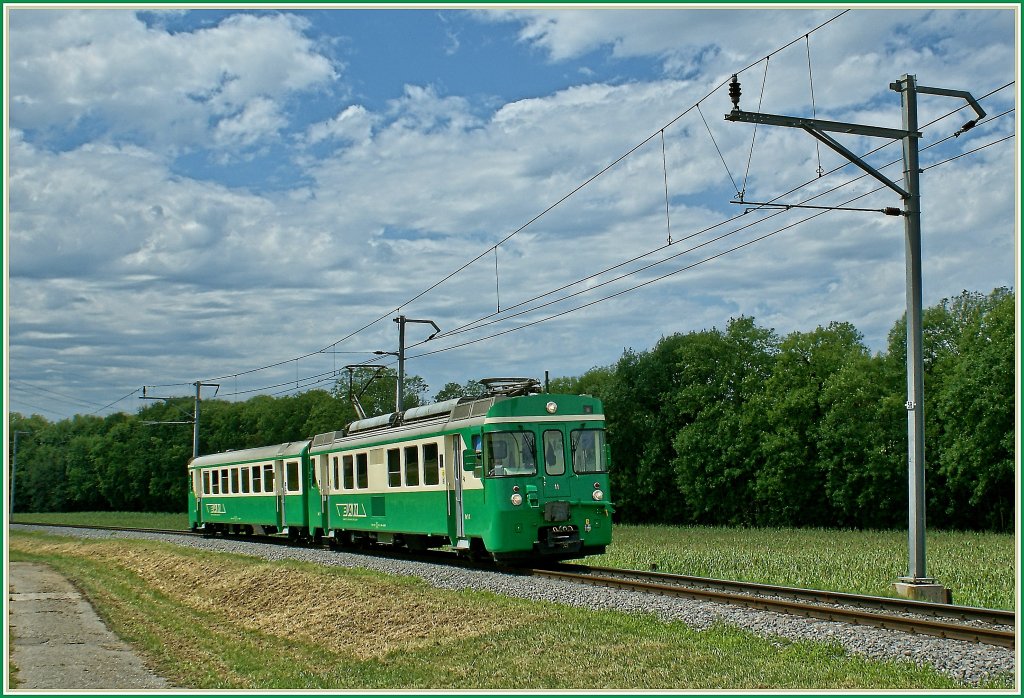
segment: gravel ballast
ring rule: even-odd
[[[909,661],[921,666],[928,665],[972,687],[999,674],[1013,674],[1015,667],[1015,651],[1006,648],[793,616],[704,601],[581,585],[569,582],[347,552],[263,544],[242,540],[145,533],[13,525],[12,529],[36,530],[63,536],[100,539],[123,538],[158,540],[204,550],[250,555],[268,560],[292,559],[333,566],[366,568],[387,574],[415,576],[438,588],[484,590],[519,598],[631,613],[650,613],[665,621],[680,621],[698,630],[720,623],[739,627],[768,638],[779,637],[795,641],[836,641],[850,653],[877,660]]]

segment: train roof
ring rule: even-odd
[[[190,467],[202,467],[214,465],[243,463],[244,462],[267,461],[301,456],[308,448],[310,443],[308,439],[269,446],[238,450],[227,451],[221,453],[199,456],[191,461]]]
[[[512,396],[499,394],[482,397],[466,397],[409,409],[404,412],[387,414],[353,422],[346,429],[319,434],[312,438],[311,453],[323,453],[336,444],[350,444],[390,435],[408,437],[456,422],[484,423],[489,416],[502,419],[519,418],[528,421],[531,417],[550,419],[556,416],[585,415],[587,419],[599,419],[604,415],[600,400],[589,395],[543,394]]]

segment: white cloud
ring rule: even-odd
[[[239,113],[225,117],[217,123],[213,134],[214,142],[221,147],[226,148],[247,147],[274,137],[276,133],[286,125],[287,121],[280,113],[277,105],[270,100],[262,97],[255,97],[244,105]]]
[[[725,50],[730,61],[757,58],[778,47],[779,35],[797,36],[837,13],[830,10],[800,11],[725,8],[697,9],[682,7],[643,10],[600,8],[497,10],[486,13],[495,21],[508,21],[520,24],[519,39],[541,49],[554,61],[576,58],[604,46],[610,47],[613,56],[623,58],[643,56],[664,58],[676,71],[685,72],[702,67],[709,58]],[[777,31],[765,31],[771,26]]]
[[[306,142],[310,144],[316,144],[328,139],[335,139],[357,143],[364,143],[371,137],[375,124],[381,121],[379,117],[368,112],[366,108],[361,105],[349,105],[330,121],[315,124],[308,129]]]
[[[417,352],[453,344],[566,310],[696,263],[692,269],[549,323],[411,363],[410,372],[426,375],[434,387],[488,374],[576,373],[616,360],[624,347],[649,348],[663,334],[726,324],[730,315],[748,314],[783,333],[837,320],[851,320],[878,349],[903,307],[902,221],[866,213],[832,213],[783,231],[812,212],[750,213],[727,203],[735,194],[715,145],[742,187],[754,129],[722,120],[730,105],[723,89],[701,106],[709,127],[694,110],[665,129],[664,161],[659,130],[737,68],[737,45],[747,58],[775,47],[834,12],[762,11],[520,11],[496,16],[523,23],[523,37],[560,61],[607,44],[616,56],[655,56],[673,72],[607,84],[595,80],[485,109],[471,97],[411,83],[385,105],[349,104],[326,111],[334,116],[289,133],[298,172],[295,185],[273,193],[191,178],[173,169],[171,153],[206,146],[230,154],[264,148],[289,130],[289,102],[332,81],[338,67],[317,53],[301,18],[235,15],[205,29],[174,33],[121,11],[23,13],[12,13],[10,163],[11,363],[17,370],[80,374],[109,402],[110,386],[212,376],[274,362],[322,347],[397,307],[412,316],[432,318],[446,330],[513,305],[648,251],[652,255],[557,293],[591,292],[506,323],[423,346]],[[819,117],[897,126],[900,100],[887,87],[912,62],[926,83],[984,92],[1014,78],[1011,41],[981,41],[974,32],[994,29],[989,14],[956,12],[852,13],[827,36],[811,36]],[[986,291],[1013,278],[1014,149],[1010,143],[924,174],[926,304],[965,288]],[[851,167],[818,181],[815,141],[800,130],[760,127],[750,163],[747,200],[768,199],[805,184],[785,201],[798,201],[860,175]],[[809,113],[805,46],[772,58],[764,111]],[[628,158],[501,246],[496,258],[486,250],[651,134],[656,135]],[[323,355],[251,378],[253,387],[329,368],[335,357]],[[396,339],[393,324],[385,320],[338,349],[393,349]],[[1005,118],[944,146],[967,150],[1015,129]],[[875,185],[863,179],[813,203],[835,205]],[[480,253],[485,256],[434,291],[407,305],[406,301]],[[753,110],[760,85],[761,68],[744,74],[744,106]],[[923,97],[922,116],[931,120],[960,104]],[[948,135],[965,120],[958,117],[928,129],[927,144]],[[674,245],[666,249],[665,180],[667,175]],[[708,262],[697,263],[775,230],[775,236]],[[881,144],[874,140],[841,138],[859,153]],[[853,206],[894,205],[885,191]],[[876,165],[899,157],[898,146],[870,158]],[[643,272],[640,266],[707,244]],[[840,156],[823,150],[826,170],[842,163]],[[956,152],[935,150],[923,156],[928,164]],[[632,270],[633,277],[596,288],[608,278]],[[999,110],[1012,106],[1012,95],[993,99]],[[689,79],[671,78],[701,65],[702,73]],[[738,220],[697,234],[734,215]]]
[[[77,140],[104,136],[116,141],[138,141],[173,151],[209,145],[210,139],[225,147],[246,146],[275,133],[284,126],[280,104],[289,94],[320,88],[336,78],[336,69],[303,33],[307,22],[290,15],[263,16],[233,15],[212,27],[174,34],[159,26],[147,27],[131,10],[42,10],[35,8],[10,8],[10,64],[11,127],[34,130],[58,140],[78,132]]]

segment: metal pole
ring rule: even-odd
[[[908,135],[902,139],[904,156],[905,221],[906,270],[907,390],[908,438],[909,555],[907,580],[915,582],[929,582],[926,573],[925,520],[925,479],[922,302],[920,173],[918,154],[918,139]],[[904,74],[898,84],[902,102],[903,128],[909,133],[916,133],[918,126],[916,77]]]
[[[917,85],[915,76],[904,74],[899,82],[890,83],[890,88],[901,93],[903,121],[902,130],[789,116],[746,112],[739,109],[740,87],[735,75],[729,88],[734,110],[725,115],[726,120],[802,128],[899,194],[904,203],[906,264],[907,386],[908,438],[909,544],[908,573],[897,586],[898,592],[929,595],[934,591],[926,589],[900,590],[900,586],[935,586],[935,580],[926,577],[925,532],[924,446],[925,432],[924,426],[921,237],[921,210],[919,174],[917,97],[919,93],[964,98],[978,117],[965,123],[955,135],[959,135],[975,127],[985,112],[971,94],[965,91]],[[900,186],[827,135],[826,131],[900,139],[904,150],[904,187]]]
[[[404,372],[405,350],[405,327],[406,319],[403,314],[394,320],[399,324],[399,341],[398,364],[398,369],[396,391],[396,412],[401,412],[404,400]]]
[[[195,384],[194,430],[193,439],[193,458],[199,457],[199,431],[200,413],[201,391],[202,383],[198,381]]]

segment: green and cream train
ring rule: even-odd
[[[416,549],[450,546],[467,555],[504,561],[577,558],[602,553],[611,540],[611,502],[602,404],[590,396],[535,394],[513,396],[498,394],[475,398],[462,398],[353,422],[344,431],[328,432],[303,441],[197,457],[190,462],[189,512],[192,529],[215,533],[277,533],[300,539],[325,539],[339,546],[385,544]]]

